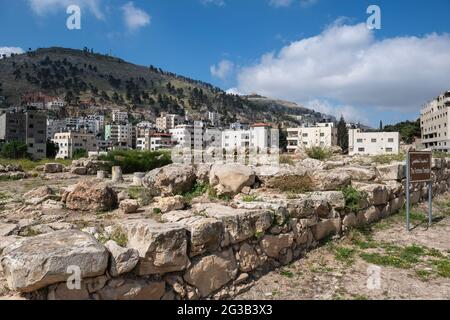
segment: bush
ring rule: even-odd
[[[72,160],[60,159],[46,159],[34,161],[30,159],[18,159],[14,160],[10,159],[4,159],[0,158],[0,165],[8,166],[9,164],[20,165],[23,170],[25,171],[29,171],[33,170],[37,167],[43,165],[47,163],[59,163],[64,165],[65,166],[70,166],[72,162]]]
[[[84,149],[78,149],[73,152],[72,159],[77,160],[77,159],[86,158],[88,156],[88,152]]]
[[[307,155],[311,158],[314,159],[323,161],[328,159],[332,157],[333,154],[331,150],[325,148],[317,147],[313,147],[311,148],[306,150]]]
[[[136,172],[146,172],[172,163],[171,159],[171,155],[169,152],[159,151],[151,152],[153,151],[124,150],[119,151],[113,151],[108,153],[108,155],[99,157],[100,160],[109,162],[111,166],[120,166],[124,174],[130,174]]]
[[[346,204],[346,208],[352,212],[355,213],[359,212],[362,209],[360,205],[362,199],[367,196],[366,194],[357,190],[353,187],[349,186],[344,188],[341,191],[343,192],[345,199]]]
[[[371,158],[372,162],[374,162],[380,164],[389,164],[393,162],[399,162],[404,161],[406,157],[405,154],[401,153],[397,154],[391,154],[372,156]]]
[[[27,145],[24,143],[17,141],[13,141],[8,143],[3,144],[0,153],[0,157],[8,159],[15,159],[28,158],[30,157],[27,151]]]

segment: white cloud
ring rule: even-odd
[[[226,80],[233,72],[235,67],[234,63],[228,60],[223,60],[219,62],[217,66],[215,65],[211,66],[210,69],[211,75],[222,80]]]
[[[104,20],[104,15],[102,10],[100,7],[102,0],[28,0],[30,6],[33,11],[38,15],[43,16],[49,13],[53,13],[59,10],[65,9],[71,5],[77,5],[84,9],[89,10],[97,19]]]
[[[238,95],[244,95],[236,88],[231,88],[226,91],[227,94]]]
[[[21,54],[25,52],[22,48],[18,47],[0,47],[0,60],[5,54],[8,58],[11,54]]]
[[[431,34],[421,37],[400,37],[377,40],[374,35],[374,31],[367,29],[365,24],[349,25],[334,24],[316,36],[296,41],[285,47],[278,53],[266,53],[256,65],[240,69],[238,76],[238,90],[245,93],[254,92],[267,96],[292,100],[303,104],[314,99],[331,102],[336,105],[345,106],[352,106],[361,112],[378,108],[407,112],[417,111],[423,103],[450,88],[450,35]]]
[[[270,0],[269,4],[272,6],[277,7],[289,7],[293,2],[293,0]]]
[[[226,4],[224,0],[200,0],[202,4],[206,6],[209,5],[215,5],[221,7],[225,6]]]
[[[280,7],[289,7],[296,1],[294,0],[270,0],[269,3],[271,6],[279,8]],[[319,2],[317,1],[319,0],[300,0],[299,2],[300,6],[304,8],[312,6]]]
[[[369,118],[358,108],[348,105],[332,105],[329,101],[323,100],[319,100],[315,99],[307,102],[304,105],[304,107],[320,112],[324,114],[331,115],[338,119],[343,115],[347,122],[359,123],[370,123]]]
[[[125,23],[129,31],[135,31],[150,24],[151,22],[151,16],[144,11],[136,7],[133,2],[129,2],[123,6],[122,9],[124,17]]]

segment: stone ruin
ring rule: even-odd
[[[330,237],[340,237],[353,227],[372,223],[398,212],[405,204],[405,169],[402,163],[383,165],[358,165],[342,161],[323,162],[306,158],[295,165],[282,165],[278,173],[270,174],[261,167],[251,167],[235,164],[204,164],[195,166],[175,164],[154,170],[144,175],[139,173],[133,176],[132,186],[141,186],[154,197],[150,205],[146,206],[117,192],[110,180],[83,180],[55,195],[49,187],[36,189],[24,196],[32,206],[54,204],[54,209],[89,214],[93,212],[118,210],[117,218],[111,220],[101,233],[94,228],[78,228],[65,221],[55,221],[40,226],[41,234],[29,237],[20,237],[20,223],[0,221],[0,276],[7,284],[8,294],[28,299],[92,299],[96,300],[161,299],[167,300],[224,299],[233,297],[249,288],[256,277],[298,259]],[[433,190],[435,195],[447,192],[450,182],[450,159],[433,159]],[[350,185],[362,194],[358,210],[348,208],[342,189]],[[191,191],[199,184],[209,185],[215,199],[201,194],[189,202],[181,195]],[[428,199],[428,190],[424,183],[413,185],[411,196],[412,205]],[[74,269],[79,271],[81,280],[79,288],[69,289]]]

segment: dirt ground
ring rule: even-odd
[[[430,229],[427,225],[427,205],[423,204],[412,209],[413,229],[410,233],[406,231],[404,212],[393,216],[368,228],[352,230],[348,235],[337,241],[330,241],[298,261],[265,275],[258,279],[250,290],[238,296],[236,300],[332,300],[350,299],[365,300],[403,299],[450,299],[450,194],[434,199],[434,223]]]

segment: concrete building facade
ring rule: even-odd
[[[397,132],[363,132],[359,129],[350,129],[349,132],[349,155],[371,155],[394,154],[398,154],[400,150],[400,134]]]
[[[321,147],[325,148],[329,148],[337,145],[337,128],[335,128],[334,123],[324,123],[320,124],[317,124],[313,127],[287,128],[288,135],[287,137],[288,147],[287,145],[288,152],[295,152],[299,147],[304,148]]]
[[[76,151],[81,150],[88,152],[94,152],[99,151],[95,135],[86,133],[72,132],[65,132],[63,133],[56,133],[52,141],[59,146],[59,150],[56,159],[71,159]]]
[[[435,151],[439,151],[447,153],[450,151],[450,91],[447,91],[432,101],[424,105],[421,110],[421,114],[420,118],[422,143],[425,148]]]

